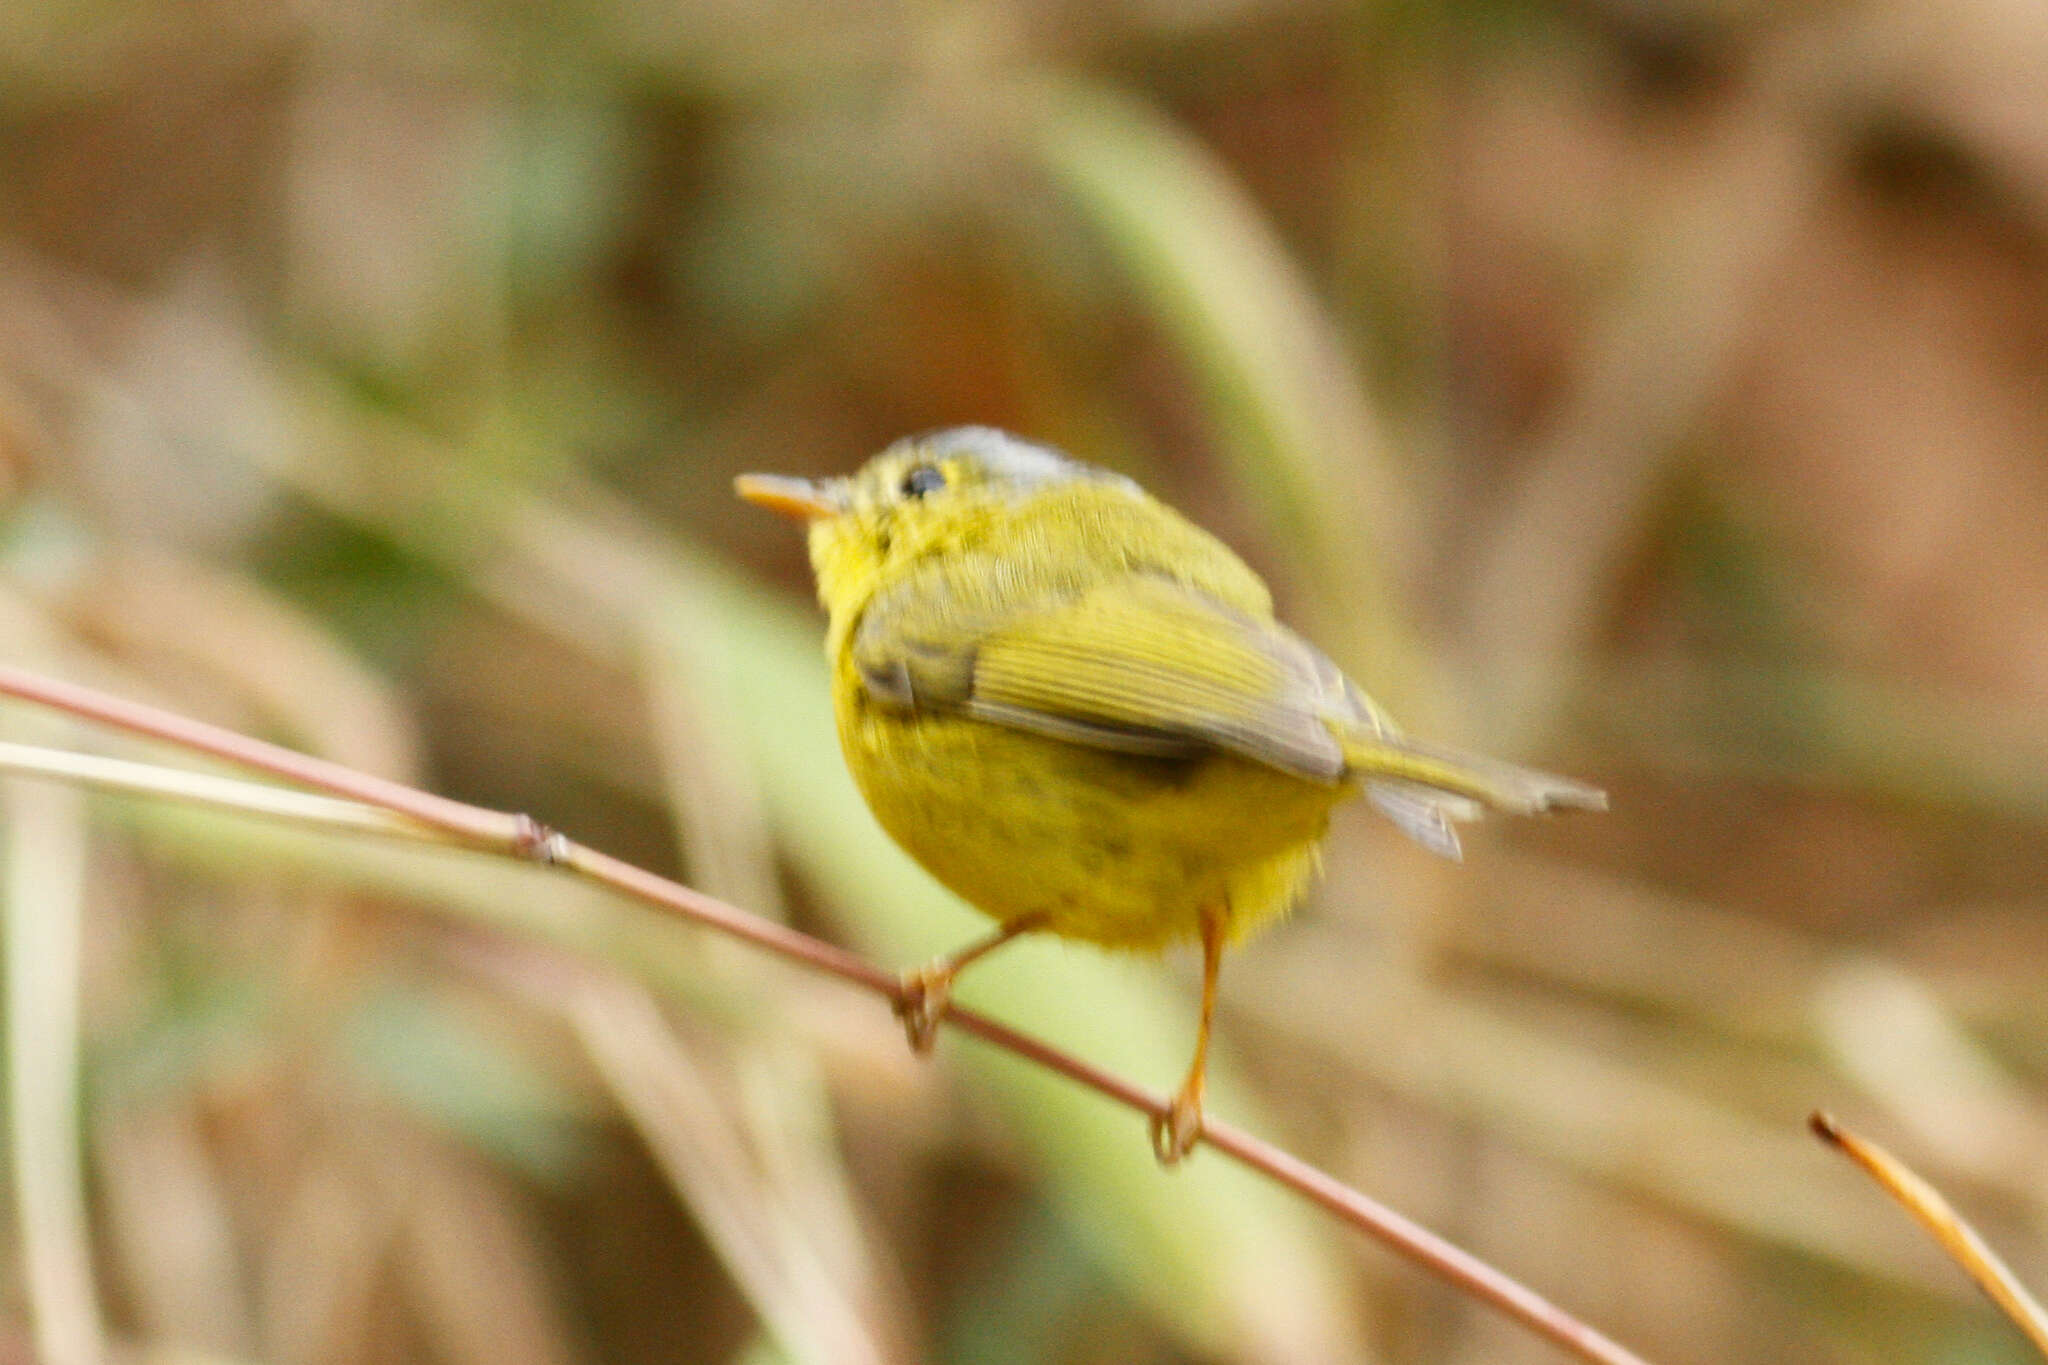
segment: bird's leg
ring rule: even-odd
[[[1162,1165],[1173,1166],[1190,1153],[1202,1131],[1202,1104],[1205,1085],[1207,1056],[1212,1028],[1225,932],[1225,916],[1219,908],[1204,911],[1201,926],[1204,966],[1199,1028],[1192,1062],[1185,1079],[1164,1113],[1154,1116],[1151,1133],[1156,1156]]]
[[[1043,927],[1047,917],[1042,913],[1032,913],[1007,921],[991,934],[903,975],[895,1012],[903,1022],[911,1049],[921,1055],[931,1052],[940,1019],[948,1009],[954,978],[969,964],[1020,935]]]

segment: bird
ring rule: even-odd
[[[1598,787],[1411,738],[1321,651],[1276,619],[1268,586],[1229,547],[1122,476],[990,426],[961,426],[904,438],[842,478],[741,475],[735,486],[744,499],[805,522],[825,633],[839,743],[851,774],[882,828],[935,878],[996,923],[992,933],[903,975],[896,1006],[914,1050],[928,1052],[962,969],[1027,932],[1137,951],[1198,940],[1204,969],[1194,1054],[1182,1084],[1151,1120],[1154,1154],[1170,1167],[1201,1139],[1206,1070],[1224,950],[1287,912],[1313,875],[1333,807],[1358,792],[1418,845],[1447,859],[1461,856],[1456,825],[1490,809],[1519,814],[1607,807]]]

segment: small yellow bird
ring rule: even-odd
[[[1313,871],[1332,806],[1358,790],[1426,849],[1456,859],[1460,848],[1451,822],[1476,818],[1481,806],[1527,815],[1557,808],[1605,809],[1603,792],[1576,782],[1410,740],[1322,653],[1274,619],[1267,586],[1226,546],[1123,478],[992,428],[965,427],[904,439],[841,480],[742,475],[743,498],[809,522],[809,550],[824,608],[840,742],[852,773],[882,827],[937,878],[1000,925],[993,934],[905,976],[901,1012],[914,1049],[927,1051],[961,968],[1019,934],[1036,931],[1136,950],[1199,937],[1204,957],[1202,1004],[1193,1062],[1170,1107],[1152,1123],[1155,1152],[1172,1165],[1199,1139],[1205,1069],[1222,948],[1285,911]]]

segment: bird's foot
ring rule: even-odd
[[[901,979],[901,993],[894,1006],[896,1015],[904,1025],[907,1039],[912,1051],[920,1056],[929,1054],[933,1049],[939,1023],[949,1008],[955,971],[951,964],[942,960],[904,973]]]
[[[1171,1168],[1188,1156],[1203,1133],[1203,1088],[1198,1077],[1191,1077],[1176,1093],[1165,1111],[1152,1115],[1151,1137],[1155,1155],[1162,1166]]]

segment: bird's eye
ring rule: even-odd
[[[901,484],[901,493],[907,498],[920,498],[930,493],[943,489],[946,485],[946,477],[940,468],[929,465],[919,465],[908,471]]]

